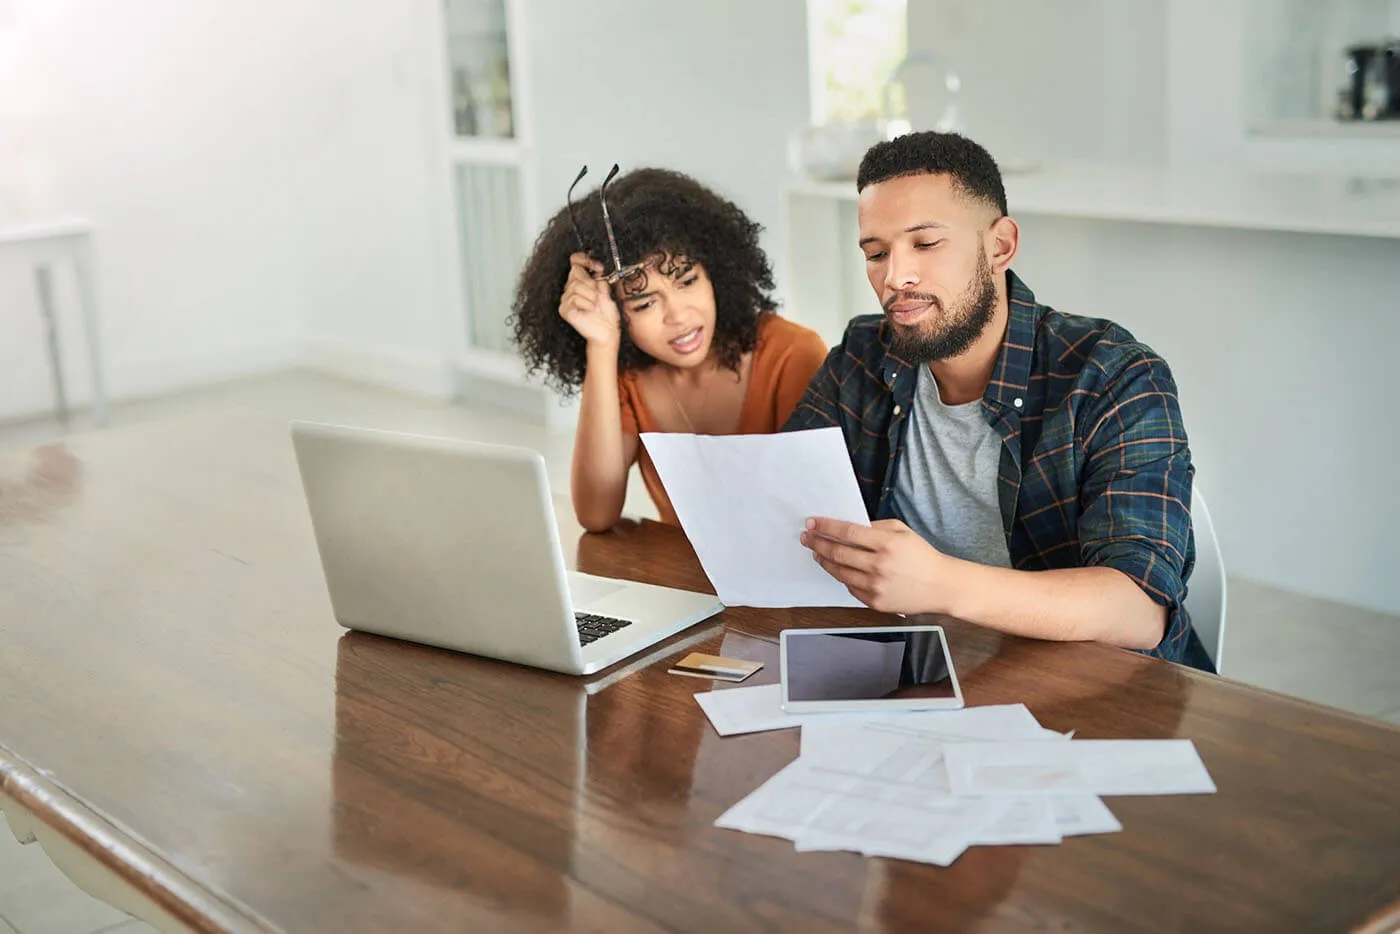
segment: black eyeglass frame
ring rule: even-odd
[[[646,274],[646,263],[635,263],[624,267],[621,262],[619,252],[607,202],[607,188],[619,172],[619,166],[614,164],[599,189],[599,195],[604,226],[613,270],[601,277],[609,283],[624,282],[624,288]],[[567,200],[568,216],[581,252],[588,252],[574,209],[573,192],[581,180],[586,176],[589,168],[584,165],[568,189]]]

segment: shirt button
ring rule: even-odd
[[[893,414],[898,417],[901,413],[901,408],[897,403],[893,409]]]
[[[1013,404],[1017,409],[1022,408],[1023,404],[1023,399],[1018,397],[1013,400]]]

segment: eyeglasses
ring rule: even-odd
[[[646,281],[646,263],[637,263],[626,266],[622,265],[606,199],[607,188],[619,172],[619,166],[614,164],[598,190],[604,226],[614,270],[603,277],[609,283],[623,282],[625,291]],[[584,165],[569,188],[567,196],[567,207],[570,221],[581,252],[588,252],[574,209],[573,196],[574,189],[587,174],[588,168]]]

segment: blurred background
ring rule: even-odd
[[[573,409],[524,377],[504,328],[516,273],[542,221],[558,208],[578,167],[663,165],[687,171],[726,193],[763,224],[786,313],[837,341],[848,318],[876,310],[855,243],[853,167],[868,144],[907,128],[959,129],[988,146],[1004,167],[1012,211],[1025,231],[1017,271],[1048,305],[1120,321],[1165,356],[1176,371],[1197,463],[1237,599],[1274,600],[1238,664],[1277,650],[1276,608],[1303,607],[1302,642],[1331,652],[1333,619],[1359,618],[1377,638],[1394,638],[1400,606],[1400,494],[1388,475],[1400,452],[1388,405],[1400,318],[1400,0],[634,0],[243,0],[0,0],[0,443],[18,443],[94,426],[110,401],[112,423],[228,404],[517,439],[548,451],[557,484],[565,483]],[[1347,696],[1333,676],[1309,675],[1325,699],[1379,714],[1400,696]],[[1396,642],[1366,648],[1396,661]]]

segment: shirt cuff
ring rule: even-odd
[[[1082,567],[1109,567],[1128,575],[1155,602],[1172,610],[1180,605],[1183,587],[1180,574],[1173,564],[1144,544],[1130,541],[1100,543],[1082,555]]]

